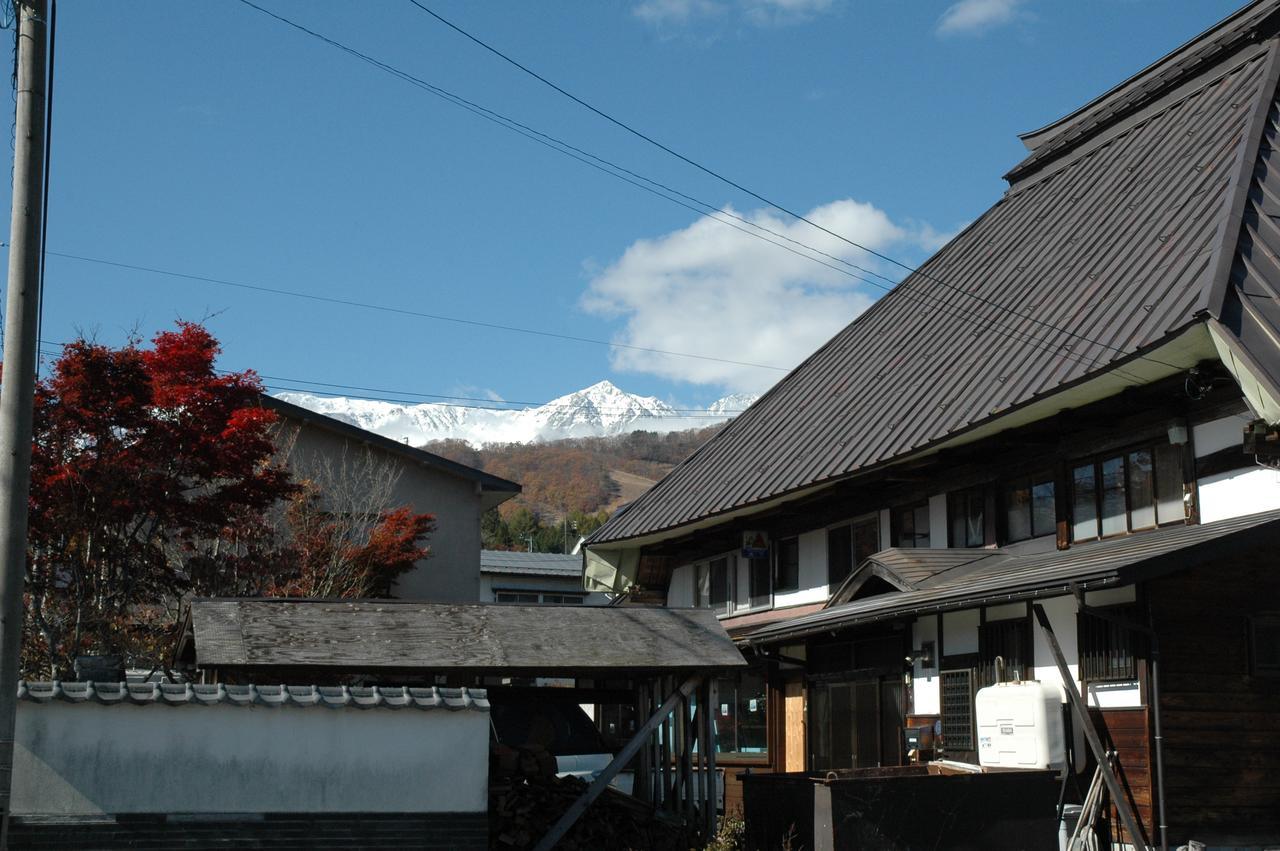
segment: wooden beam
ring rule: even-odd
[[[704,679],[703,675],[697,674],[689,677],[666,698],[654,714],[650,716],[631,739],[544,836],[535,847],[535,851],[550,851],[577,821],[590,805],[609,785],[612,780],[630,761],[637,754],[649,735],[693,692]]]
[[[1094,756],[1124,828],[1129,834],[1135,848],[1147,848],[1140,827],[1121,786],[1108,762],[1106,750],[1094,726],[1087,707],[1080,694],[1049,620],[1041,604],[1035,603],[1032,610],[1044,634],[1063,681],[1063,685],[1073,709],[1081,723],[1084,734]],[[1071,766],[1064,766],[1065,771],[1073,770]]]

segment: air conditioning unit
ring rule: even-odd
[[[1001,683],[980,689],[975,698],[979,762],[983,767],[1061,770],[1065,764],[1065,737],[1061,690],[1059,686],[1033,681]]]

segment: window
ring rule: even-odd
[[[941,715],[943,747],[948,751],[976,751],[974,737],[974,673],[972,668],[958,669],[940,671]]]
[[[847,525],[829,530],[827,535],[828,571],[828,583],[832,591],[849,576],[854,567],[879,550],[879,517],[872,516]]]
[[[984,546],[986,542],[985,511],[986,505],[986,488],[979,486],[948,494],[948,513],[950,529],[949,546],[962,548]]]
[[[1280,613],[1250,617],[1250,675],[1262,677],[1280,677]]]
[[[1008,542],[1015,542],[1054,533],[1056,529],[1056,511],[1054,482],[1051,474],[1044,473],[1015,480],[1006,484],[1003,491],[1003,506],[1005,514],[1005,537]]]
[[[719,614],[729,613],[732,587],[730,557],[727,556],[696,564],[693,569],[694,589],[693,599],[695,607],[716,609]]]
[[[1078,633],[1080,676],[1084,682],[1129,681],[1138,679],[1137,648],[1141,636],[1133,630],[1111,621],[1082,611],[1078,617]],[[1142,622],[1139,608],[1133,604],[1106,607],[1106,612],[1113,616],[1138,623]]]
[[[1119,534],[1186,520],[1183,496],[1182,447],[1178,445],[1159,444],[1136,448],[1123,453],[1078,461],[1071,469],[1072,497],[1072,531],[1074,540],[1085,540]]]
[[[895,546],[911,548],[926,548],[930,546],[930,524],[928,503],[924,502],[916,505],[904,507],[895,510],[894,517],[897,538]]]
[[[506,591],[494,590],[495,602],[502,603],[533,604],[562,605],[579,605],[584,602],[585,594],[579,594],[571,592],[543,592],[510,590]]]
[[[979,631],[979,680],[980,688],[998,683],[1033,678],[1032,638],[1029,619],[1024,618],[1006,620],[983,623]],[[996,665],[997,657],[1002,661],[1002,665]]]
[[[767,689],[764,674],[758,671],[746,671],[736,677],[717,679],[716,700],[713,712],[717,753],[746,756],[763,756],[767,754]]]
[[[799,539],[794,537],[779,541],[777,549],[777,560],[774,581],[774,590],[779,592],[799,590]]]

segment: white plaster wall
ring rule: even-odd
[[[826,528],[803,533],[799,537],[799,556],[800,560],[799,585],[798,591],[775,594],[774,607],[781,607],[826,601],[829,591],[827,584],[827,551]]]
[[[945,655],[952,655],[968,653],[977,653],[979,649],[978,630],[980,618],[979,609],[945,612],[943,616],[943,634],[942,639],[944,646],[940,652]]]
[[[1241,447],[1243,442],[1243,427],[1250,419],[1245,414],[1227,417],[1193,426],[1192,433],[1196,457],[1204,457],[1220,450],[1232,447]]]
[[[947,548],[948,542],[947,498],[945,493],[936,495],[930,497],[928,502],[929,506],[930,548]]]
[[[1069,671],[1079,690],[1077,610],[1075,599],[1070,596],[1064,596],[1037,601],[1044,609],[1066,660]],[[1063,681],[1044,633],[1037,622],[1033,629],[1033,648],[1035,664],[1035,679],[1062,687]]]
[[[1261,467],[1255,467],[1211,476],[1198,481],[1200,517],[1202,523],[1261,512],[1280,508],[1280,471]]]
[[[358,708],[119,705],[23,702],[18,705],[12,812],[23,815],[79,815],[141,813],[390,812],[484,812],[487,806],[488,713],[473,710],[363,709]]]
[[[289,466],[302,476],[322,466],[326,460],[340,468],[343,456],[355,465],[365,452],[371,452],[377,463],[391,463],[401,472],[392,497],[395,506],[409,505],[417,512],[435,514],[437,526],[429,539],[431,555],[398,580],[393,591],[396,597],[444,602],[475,602],[480,595],[481,495],[476,482],[433,468],[411,462],[401,456],[366,446],[315,426],[303,425],[297,429],[295,441],[289,457]]]
[[[928,616],[916,620],[913,625],[913,648],[921,648],[924,642],[935,641],[934,667],[926,670],[919,661],[914,663],[913,672],[913,713],[918,714],[940,714],[940,691],[938,674],[937,627],[937,616]]]
[[[675,608],[693,607],[696,602],[693,595],[694,587],[694,565],[684,565],[673,570],[667,593],[667,606]]]
[[[1026,616],[1027,610],[1026,604],[1022,602],[1018,602],[1001,605],[986,607],[985,611],[987,621],[989,622],[1021,618]]]

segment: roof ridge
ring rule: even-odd
[[[1018,135],[1030,153],[1004,176],[1012,185],[1119,123],[1171,91],[1211,69],[1250,44],[1261,42],[1275,35],[1280,26],[1280,0],[1254,0],[1135,74],[1064,116],[1038,129]]]
[[[280,707],[284,706],[369,709],[374,708],[399,709],[403,708],[489,711],[487,689],[468,688],[381,686],[253,685],[143,682],[97,682],[31,681],[19,680],[17,696],[19,701],[47,704],[52,702],[175,706],[196,705],[219,705]]]

